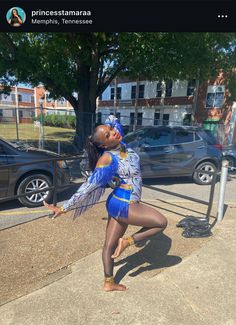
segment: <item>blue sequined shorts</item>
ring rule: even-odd
[[[129,204],[132,203],[130,199],[132,190],[122,189],[124,188],[116,188],[109,196],[106,202],[106,208],[109,216],[115,218],[121,217],[124,218],[128,218],[128,216]]]

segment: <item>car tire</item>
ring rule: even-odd
[[[19,184],[17,190],[17,195],[25,194],[30,191],[43,189],[47,187],[51,187],[52,185],[52,180],[47,176],[43,174],[34,174],[24,178]],[[45,191],[41,193],[33,194],[27,197],[22,197],[18,198],[21,204],[27,207],[37,207],[42,205],[44,200],[48,202],[51,200],[53,193],[52,189],[51,191]]]
[[[234,157],[229,156],[225,156],[224,159],[228,161],[228,168],[229,166],[228,171],[229,173],[235,175],[236,173],[236,161]]]
[[[213,179],[213,175],[206,174],[199,172],[195,171],[193,175],[193,179],[196,184],[203,185],[209,185],[211,184]],[[215,173],[217,170],[217,168],[212,162],[207,161],[200,163],[196,168],[201,170],[204,171],[204,170],[206,171]]]

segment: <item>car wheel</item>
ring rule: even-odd
[[[24,194],[28,194],[26,193],[38,190],[43,190],[42,192],[40,193],[30,194],[29,196],[23,197],[18,198],[18,199],[22,205],[29,207],[36,207],[41,206],[44,200],[49,201],[51,200],[53,193],[52,189],[51,191],[44,190],[44,189],[52,186],[52,182],[50,178],[48,176],[41,174],[35,174],[33,175],[28,176],[21,181],[17,189],[17,195]]]
[[[215,173],[217,170],[216,166],[212,163],[207,161],[198,165],[196,168],[201,170],[203,172],[194,172],[193,177],[194,182],[200,185],[209,185],[211,184],[213,179],[213,175],[202,173],[205,171],[211,172]]]
[[[233,157],[229,156],[225,156],[224,159],[226,159],[228,162],[228,167],[229,165],[228,172],[231,174],[236,174],[236,161]]]

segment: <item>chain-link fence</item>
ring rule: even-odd
[[[14,141],[20,141],[36,147],[47,149],[60,153],[76,152],[76,148],[73,144],[73,140],[75,135],[76,121],[75,112],[71,109],[58,108],[46,109],[41,107],[35,108],[0,107],[0,136],[7,140]],[[194,125],[191,119],[191,114],[187,114],[187,117],[180,121],[170,120],[168,114],[161,115],[156,113],[153,118],[149,118],[143,117],[142,113],[135,114],[133,111],[128,115],[117,113],[116,114],[124,128],[125,134],[141,127],[155,125],[165,125],[173,126]],[[222,145],[227,145],[232,143],[233,139],[234,125],[230,123],[226,125],[222,123],[209,121],[205,121],[202,125],[204,129],[211,131]],[[87,113],[91,128],[97,125],[104,123],[110,113],[99,112],[95,115],[91,113]]]
[[[0,112],[0,137],[13,142],[23,142],[29,145],[33,145],[35,147],[51,150],[55,152],[62,153],[76,152],[77,150],[73,143],[75,132],[75,116],[66,110],[51,110],[40,108],[31,108],[1,107]]]

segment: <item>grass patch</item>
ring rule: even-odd
[[[52,127],[48,126],[44,126],[44,149],[49,150],[56,152],[60,151],[61,154],[74,154],[78,152],[77,149],[73,143],[74,133],[75,135],[75,130],[66,128]],[[40,146],[39,145],[40,130],[39,127],[34,127],[34,124],[19,124],[19,141],[25,142],[36,147]],[[14,124],[0,123],[0,136],[6,140],[11,141],[17,141],[16,125]],[[60,143],[58,146],[58,141]]]
[[[73,138],[75,133],[75,130],[66,128],[52,127],[48,126],[44,126],[44,136],[46,140],[51,140],[56,142],[61,141],[72,141]],[[19,140],[22,141],[33,140],[38,140],[40,135],[40,128],[38,127],[34,127],[34,124],[19,124],[18,133],[19,131]],[[7,140],[17,140],[17,138],[16,125],[14,124],[0,123],[0,137],[2,137]]]

